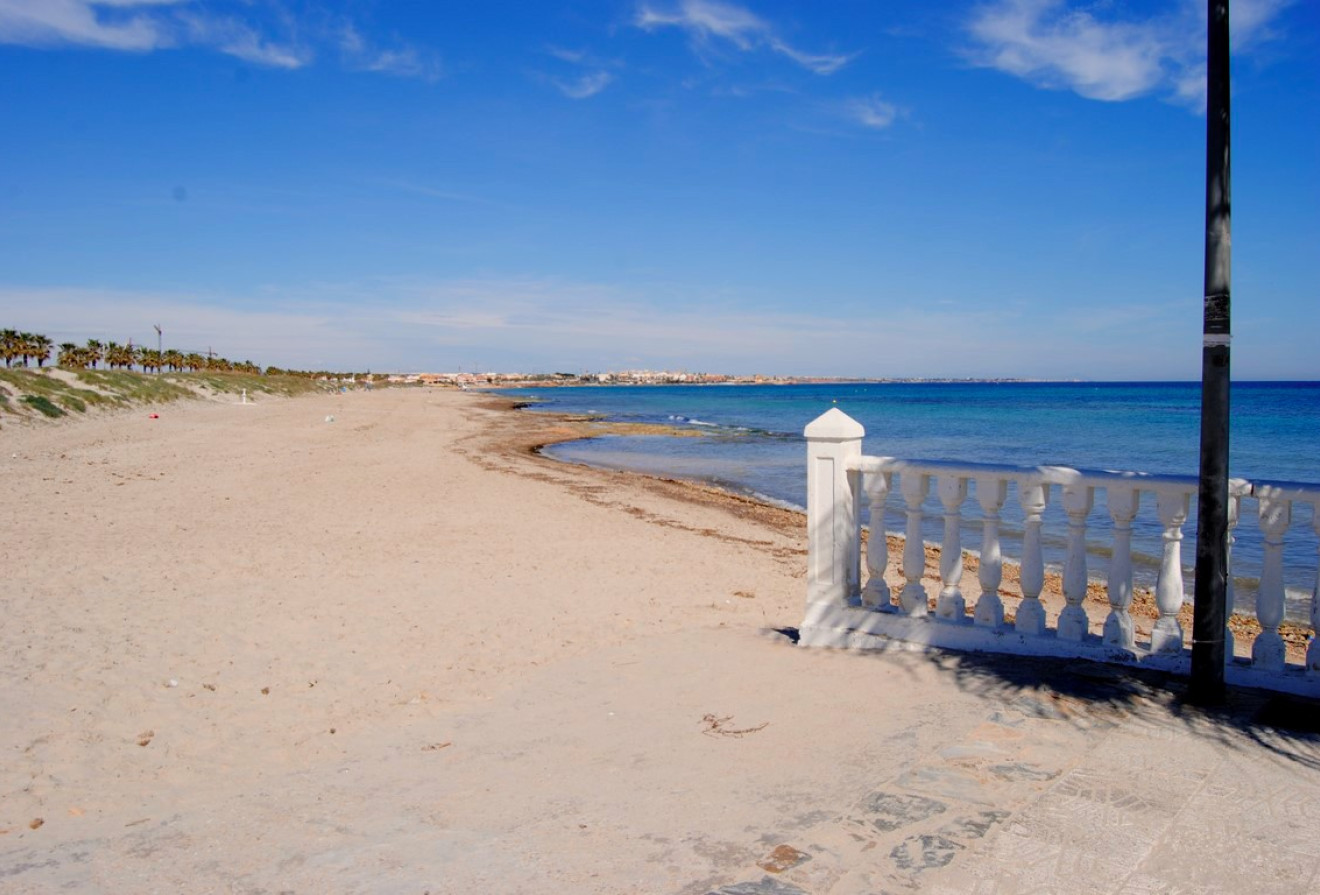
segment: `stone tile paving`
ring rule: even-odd
[[[1237,690],[1226,708],[1208,714],[1180,704],[1181,683],[1161,677],[1090,668],[1060,677],[1057,665],[1021,669],[1021,679],[1004,680],[1002,664],[979,676],[974,661],[950,659],[969,664],[968,685],[987,694],[985,719],[962,738],[914,760],[889,780],[878,780],[844,815],[813,818],[784,833],[790,837],[749,869],[744,880],[710,890],[710,895],[852,895],[912,892],[987,895],[1066,892],[1129,895],[1164,893],[1300,893],[1320,891],[1320,703]],[[1037,674],[1054,678],[1048,686],[1025,685],[1024,681]],[[775,854],[805,856],[792,862],[776,862]]]

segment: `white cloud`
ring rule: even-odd
[[[441,71],[438,60],[423,51],[403,45],[383,49],[368,43],[350,23],[337,30],[296,21],[276,5],[244,1],[227,4],[235,9],[233,16],[216,11],[226,5],[192,0],[0,0],[0,42],[40,48],[71,46],[135,52],[146,52],[191,46],[205,48],[261,66],[294,70],[312,64],[318,45],[337,45],[345,68],[429,80],[437,80]]]
[[[313,54],[309,49],[291,44],[282,45],[264,37],[248,24],[232,18],[221,18],[188,12],[179,16],[190,44],[211,47],[220,52],[255,64],[278,68],[293,69],[300,68],[312,62]]]
[[[600,93],[616,80],[616,76],[610,69],[620,70],[623,66],[620,60],[601,59],[585,51],[567,49],[551,45],[545,48],[545,53],[574,70],[572,74],[564,76],[556,76],[538,72],[533,73],[535,77],[552,85],[568,98],[578,100],[590,98]]]
[[[853,55],[810,54],[795,49],[776,39],[770,41],[771,48],[817,74],[827,75],[832,74],[851,61]]]
[[[976,45],[969,53],[975,63],[1005,72],[1045,88],[1071,90],[1084,97],[1105,101],[1122,101],[1156,92],[1193,107],[1204,108],[1205,4],[1196,0],[1185,0],[1153,17],[1127,18],[1102,14],[1116,8],[1109,4],[1081,4],[1067,0],[995,0],[976,9],[966,26]],[[1232,12],[1234,46],[1240,51],[1270,36],[1270,25],[1291,0],[1238,0]]]
[[[0,43],[5,43],[42,47],[69,44],[127,51],[146,51],[174,45],[165,22],[152,9],[175,5],[177,0],[0,0]]]
[[[882,99],[877,94],[869,97],[855,98],[844,103],[845,116],[867,128],[882,130],[890,127],[901,114],[901,110],[893,104]]]
[[[344,23],[339,34],[339,47],[345,66],[353,70],[375,72],[401,77],[432,81],[438,80],[443,72],[438,58],[413,47],[403,46],[392,49],[382,49],[372,45],[352,23]]]
[[[550,46],[545,49],[548,54],[562,61],[573,64],[582,64],[586,62],[588,57],[585,52],[572,50],[554,46]]]
[[[613,75],[604,71],[596,71],[584,74],[572,80],[552,79],[556,87],[566,96],[572,99],[585,99],[600,93],[613,81]]]
[[[745,8],[716,0],[680,0],[675,6],[664,8],[647,4],[640,7],[635,20],[637,26],[648,31],[668,27],[676,27],[686,32],[699,51],[707,51],[718,39],[745,53],[764,48],[782,55],[812,72],[823,75],[832,74],[852,60],[852,55],[807,53],[792,46],[779,37],[771,24]]]
[[[1169,51],[1161,37],[1160,29],[1152,24],[1111,23],[1098,21],[1086,12],[1069,10],[1061,0],[1010,0],[980,9],[968,28],[984,48],[982,63],[1044,86],[1069,88],[1090,99],[1123,100],[1150,91],[1164,79],[1163,62]]]

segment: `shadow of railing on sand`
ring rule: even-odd
[[[1256,689],[1230,687],[1224,705],[1211,708],[1196,707],[1187,700],[1188,679],[1168,672],[1065,659],[930,649],[926,651],[852,651],[856,659],[886,662],[899,675],[914,662],[928,663],[947,675],[963,691],[1031,716],[1090,726],[1100,719],[1118,723],[1137,718],[1158,724],[1179,724],[1199,736],[1233,749],[1260,748],[1282,761],[1320,771],[1320,700]],[[798,637],[797,627],[774,628],[774,633],[796,644]]]

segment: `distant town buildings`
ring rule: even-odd
[[[468,373],[415,373],[390,375],[389,380],[393,383],[447,386],[489,386],[625,384],[647,385],[674,384],[748,384],[802,381],[796,377],[737,376],[722,374],[678,371],[626,370],[594,373],[530,373],[508,372]]]

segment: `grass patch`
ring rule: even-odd
[[[34,411],[50,418],[64,416],[68,410],[80,414],[94,407],[129,407],[135,405],[165,403],[183,399],[196,399],[200,393],[240,395],[245,389],[249,395],[293,396],[334,391],[338,384],[295,376],[213,372],[151,374],[121,370],[63,370],[53,374],[50,369],[0,368],[0,412],[24,417]]]
[[[216,393],[239,394],[245,390],[250,394],[264,394],[290,397],[304,394],[330,392],[336,388],[335,384],[298,376],[276,375],[262,375],[242,373],[197,372],[166,374],[170,379],[204,388]]]
[[[40,371],[24,369],[0,369],[0,381],[12,386],[15,392],[26,394],[35,394],[49,396],[63,390],[65,383]]]
[[[180,399],[193,397],[193,393],[186,387],[172,381],[172,374],[149,374],[120,370],[79,370],[74,373],[79,381],[111,395],[116,403],[164,403]]]
[[[46,397],[42,395],[34,395],[30,394],[22,396],[21,401],[25,404],[33,408],[45,416],[51,418],[58,418],[66,415],[65,412],[53,403]]]

